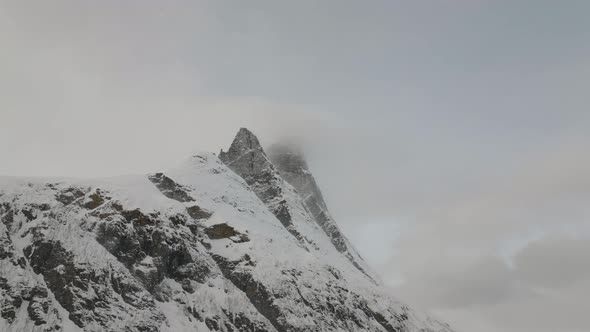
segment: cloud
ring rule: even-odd
[[[549,291],[558,291],[572,287],[579,283],[590,282],[590,260],[589,256],[590,250],[590,238],[580,238],[569,236],[560,236],[554,235],[543,239],[531,242],[514,256],[515,273],[524,281],[536,287],[540,287]]]
[[[398,296],[416,305],[422,306],[447,319],[461,331],[478,330],[523,332],[528,331],[584,331],[590,328],[583,309],[590,290],[590,274],[588,266],[590,232],[588,220],[590,211],[583,201],[587,201],[590,164],[584,152],[587,141],[584,137],[565,135],[551,144],[527,153],[507,174],[486,183],[484,191],[458,191],[446,197],[440,206],[426,205],[407,228],[402,228],[395,245],[398,254],[391,257],[388,267],[381,269],[382,274],[389,277]]]
[[[588,266],[588,245],[590,238],[582,238],[563,234],[559,236],[551,235],[531,242],[514,254],[512,265],[500,257],[475,257],[458,260],[440,255],[439,260],[406,275],[407,280],[396,288],[396,293],[410,302],[425,305],[436,314],[451,318],[461,330],[467,331],[489,323],[490,331],[583,331],[590,328],[585,308],[590,289],[590,270]]]
[[[490,305],[503,302],[508,298],[513,297],[516,291],[515,279],[507,265],[498,257],[483,257],[471,262],[457,261],[453,263],[446,257],[441,257],[440,261],[434,263],[420,272],[414,271],[406,276],[406,282],[399,289],[399,296],[412,302],[427,305],[431,308],[451,308]]]

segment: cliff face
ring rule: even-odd
[[[0,331],[342,331],[419,331],[444,332],[451,331],[447,326],[408,308],[386,294],[385,288],[373,277],[342,234],[331,231],[320,216],[328,211],[316,185],[301,185],[314,179],[302,175],[310,171],[288,171],[290,163],[267,157],[253,134],[243,129],[238,134],[228,153],[195,155],[175,169],[146,175],[90,180],[0,178]],[[337,228],[331,217],[325,217]]]

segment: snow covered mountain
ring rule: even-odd
[[[452,332],[447,325],[412,310],[393,298],[344,236],[331,216],[313,177],[301,155],[287,147],[275,147],[267,156],[254,134],[242,128],[228,151],[217,156],[210,153],[195,155],[174,169],[142,176],[130,176],[91,180],[20,178],[0,177],[0,331],[221,331],[226,332],[313,331]]]

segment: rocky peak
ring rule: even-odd
[[[276,217],[289,232],[303,245],[305,241],[292,221],[294,209],[300,213],[305,213],[305,209],[302,204],[295,204],[288,198],[287,189],[293,191],[280,176],[278,172],[265,153],[260,144],[258,139],[252,132],[245,128],[241,128],[238,132],[232,144],[227,152],[220,151],[219,159],[238,175],[243,178],[260,199]],[[295,196],[294,192],[291,196]]]
[[[306,240],[293,222],[293,214],[302,215],[320,228],[319,232],[323,231],[337,251],[343,255],[359,270],[371,278],[365,263],[342,233],[330,214],[318,185],[309,169],[301,148],[292,143],[283,143],[272,145],[267,156],[256,136],[246,128],[240,128],[228,152],[221,152],[219,157],[225,164],[237,174],[241,176],[289,232],[305,245]]]
[[[232,159],[236,159],[248,153],[253,152],[264,153],[262,148],[258,139],[251,131],[246,128],[240,128],[227,152],[221,150],[220,155],[220,159],[225,159],[227,160]]]
[[[241,176],[249,183],[259,180],[258,178],[263,173],[271,173],[273,168],[272,164],[262,148],[258,139],[252,132],[245,128],[241,128],[238,132],[227,152],[221,151],[219,155],[219,159]],[[268,178],[268,174],[264,175]]]
[[[252,132],[245,128],[241,128],[238,132],[227,152],[221,151],[219,155],[219,159],[240,176],[251,186],[255,183],[261,184],[275,182],[278,180],[278,174],[262,148],[258,139]],[[266,196],[261,200],[266,201],[271,198]],[[269,196],[274,196],[269,191]]]

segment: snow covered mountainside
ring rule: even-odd
[[[0,331],[170,331],[277,332],[331,331],[452,332],[448,326],[413,310],[389,296],[385,288],[344,236],[329,213],[318,187],[301,155],[284,147],[274,149],[267,155],[254,135],[246,129],[241,129],[227,153],[195,155],[176,168],[143,176],[130,176],[91,180],[19,178],[0,178]]]

